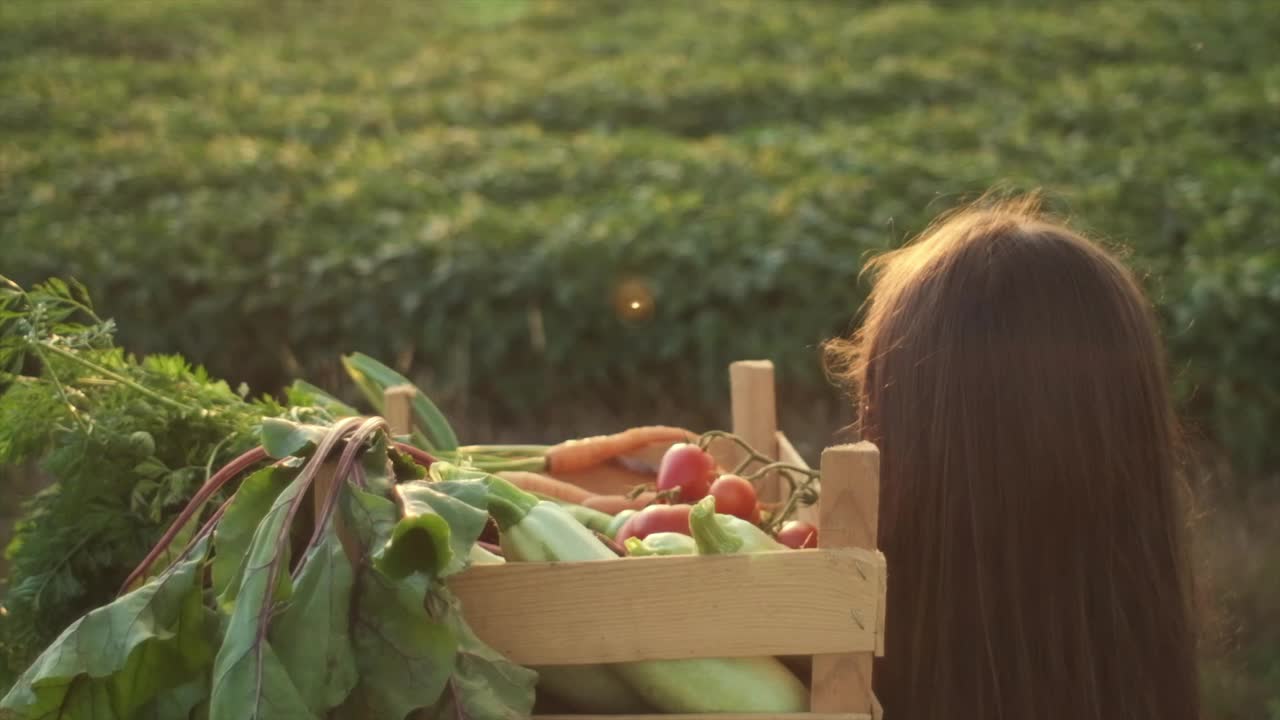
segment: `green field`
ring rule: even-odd
[[[0,272],[27,284],[54,274],[82,279],[132,350],[181,352],[221,376],[270,392],[294,376],[334,386],[338,353],[357,349],[396,362],[422,382],[473,442],[501,436],[536,441],[632,422],[724,424],[727,362],[765,356],[779,364],[782,420],[809,452],[831,440],[848,414],[822,374],[816,344],[851,327],[866,288],[856,277],[866,254],[901,242],[942,210],[993,187],[1047,190],[1054,209],[1131,253],[1159,308],[1172,354],[1178,397],[1195,437],[1235,480],[1213,483],[1215,504],[1275,497],[1280,480],[1280,186],[1280,2],[847,2],[835,0],[618,1],[380,0],[362,3],[212,0],[12,1],[0,4]],[[1222,583],[1214,610],[1227,639],[1211,638],[1207,690],[1217,718],[1280,717],[1280,636],[1276,635],[1280,551],[1262,549],[1267,523],[1243,518],[1249,560],[1221,533],[1202,543]],[[636,319],[617,309],[617,290],[635,286],[652,312]]]

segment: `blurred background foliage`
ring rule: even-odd
[[[1164,323],[1180,406],[1193,434],[1206,513],[1198,549],[1211,592],[1205,691],[1215,718],[1280,718],[1280,533],[1267,518],[1280,488],[1280,112],[1280,1],[860,2],[833,0],[561,0],[373,0],[361,3],[244,0],[10,1],[0,6],[0,271],[26,284],[55,275],[81,279],[134,352],[180,352],[230,381],[273,392],[297,376],[341,391],[338,353],[359,350],[397,365],[433,394],[468,440],[545,440],[653,420],[702,427],[727,423],[727,362],[766,357],[778,364],[781,422],[808,453],[835,440],[850,414],[822,372],[817,344],[852,327],[867,287],[857,276],[865,257],[914,235],[935,215],[992,187],[1048,190],[1053,209],[1126,252],[1144,277]]]

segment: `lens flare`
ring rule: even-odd
[[[622,321],[628,323],[637,323],[649,320],[653,315],[655,303],[652,292],[646,282],[637,278],[627,278],[618,283],[614,290],[614,304],[616,316]]]

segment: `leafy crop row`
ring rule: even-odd
[[[402,359],[446,403],[464,398],[515,425],[602,409],[651,420],[661,400],[707,416],[722,410],[727,361],[768,356],[779,364],[789,395],[831,410],[839,401],[821,374],[815,344],[850,327],[865,290],[856,277],[866,253],[898,243],[939,211],[993,185],[1042,186],[1083,226],[1132,249],[1164,316],[1183,403],[1201,431],[1230,448],[1244,469],[1276,468],[1280,451],[1266,431],[1280,424],[1280,213],[1275,212],[1280,72],[1265,62],[1280,16],[1254,3],[1086,3],[1065,14],[1055,4],[762,2],[694,3],[504,3],[501,12],[384,1],[353,7],[218,2],[28,5],[12,10],[0,83],[0,236],[6,273],[24,282],[71,274],[87,284],[135,350],[181,352],[221,375],[271,390],[291,376],[327,378],[339,350]]]

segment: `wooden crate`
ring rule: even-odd
[[[881,711],[871,689],[872,656],[883,655],[886,568],[883,555],[875,549],[879,486],[879,453],[873,445],[862,443],[827,448],[821,456],[822,492],[816,507],[802,509],[802,516],[819,526],[819,548],[743,555],[622,558],[615,562],[516,563],[473,567],[450,580],[450,586],[461,599],[464,614],[477,635],[512,661],[529,666],[610,663],[630,660],[765,656],[811,658],[811,701],[808,713],[769,716],[786,720],[878,720]],[[734,432],[765,453],[797,465],[805,463],[777,427],[773,367],[768,361],[743,361],[730,366]],[[666,718],[740,720],[765,716],[722,713],[707,715],[541,715],[542,720],[634,720]],[[712,449],[727,467],[735,465],[735,448],[726,443]],[[652,598],[681,597],[682,615]],[[780,487],[760,489],[764,498],[779,496]],[[392,417],[393,427],[406,428],[407,418]],[[650,448],[645,454],[660,456],[664,448]]]

